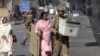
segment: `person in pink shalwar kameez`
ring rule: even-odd
[[[51,52],[52,53],[52,44],[51,44],[50,20],[47,19],[47,13],[46,12],[43,12],[41,14],[40,20],[37,23],[35,27],[35,33],[40,36],[41,35],[41,56],[52,56]],[[41,34],[42,34],[42,35]]]

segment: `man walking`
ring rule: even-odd
[[[52,20],[51,25],[51,29],[53,41],[53,56],[60,56],[61,53],[62,55],[63,56],[70,56],[68,55],[69,53],[69,37],[68,36],[64,36],[60,34],[58,30],[59,28],[59,23],[60,19],[65,19],[65,20],[70,18],[64,18],[63,16],[64,12],[64,8],[63,7],[59,7],[58,10],[58,15],[55,16]]]
[[[24,39],[22,43],[21,43],[24,47],[27,40],[30,36],[31,29],[32,17],[33,17],[32,14],[32,10],[28,11],[30,12],[27,12],[24,14],[25,20],[26,32],[24,36]]]

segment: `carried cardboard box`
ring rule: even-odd
[[[65,36],[69,36],[76,37],[78,33],[79,29],[80,23],[75,21],[70,20],[60,19],[59,22],[59,31],[61,35]]]

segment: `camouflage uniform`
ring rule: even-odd
[[[51,29],[53,41],[53,56],[60,56],[62,50],[62,55],[65,56],[69,56],[69,37],[67,36],[63,36],[59,34],[56,33],[57,30],[58,32],[59,26],[59,21],[60,17],[59,16],[55,16],[52,20],[51,25]]]
[[[25,31],[24,41],[20,44],[25,45],[26,40],[27,42],[27,37],[30,37],[31,27],[32,19],[32,15],[33,14],[29,13],[24,15],[25,21],[26,33]]]
[[[32,18],[32,14],[28,14],[26,15],[25,16],[25,20],[26,32],[26,36],[30,36],[31,28]]]

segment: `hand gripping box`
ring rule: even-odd
[[[61,19],[59,21],[59,33],[65,36],[70,36],[74,37],[77,36],[79,29],[80,23],[75,21],[70,20],[69,22],[69,20]]]

